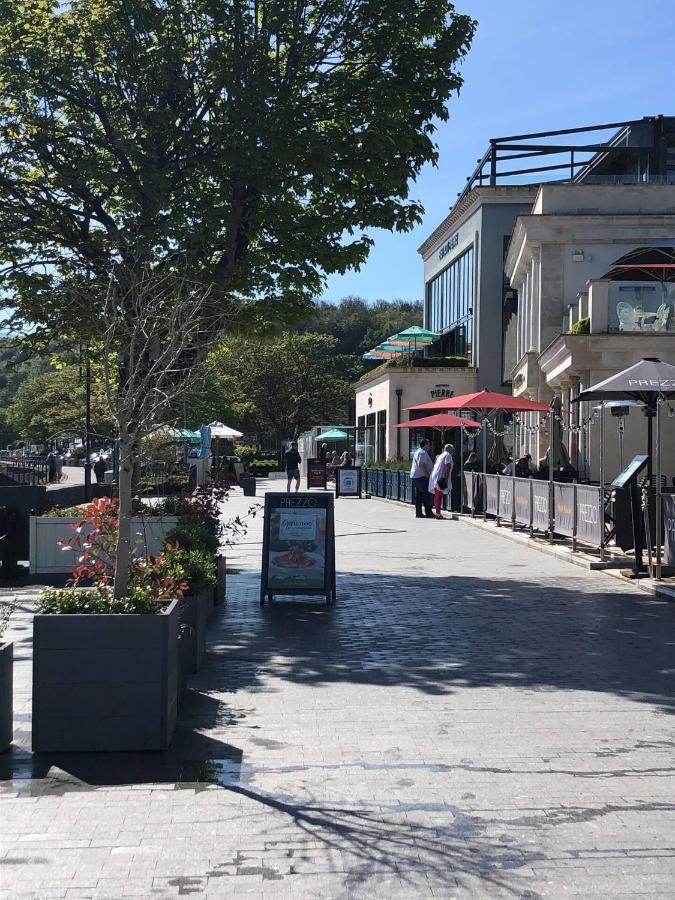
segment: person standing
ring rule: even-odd
[[[106,469],[106,462],[103,457],[99,455],[94,464],[93,469],[96,477],[96,481],[100,484],[104,482],[104,478]]]
[[[429,493],[433,496],[434,508],[434,515],[436,519],[442,519],[441,509],[443,496],[448,494],[449,487],[453,465],[453,445],[448,443],[444,445],[443,452],[436,457],[431,474],[428,487]]]
[[[412,483],[416,514],[416,518],[432,518],[432,507],[431,496],[428,490],[429,479],[433,469],[433,464],[428,451],[431,442],[424,438],[413,455],[410,475]]]
[[[63,457],[58,447],[54,454],[55,472],[55,479],[58,483],[62,480],[63,474],[63,466],[64,462]]]
[[[48,479],[48,483],[54,483],[56,478],[56,457],[54,452],[50,450],[46,458],[47,474]]]
[[[328,447],[326,443],[323,443],[319,451],[318,458],[319,462],[325,463],[327,460],[328,451]]]
[[[285,461],[287,476],[287,492],[291,492],[291,483],[294,478],[296,482],[295,491],[299,491],[300,481],[300,469],[301,457],[298,451],[298,446],[296,441],[292,441],[289,449],[286,453]]]

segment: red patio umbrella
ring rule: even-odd
[[[435,427],[435,428],[446,429],[465,426],[473,428],[480,428],[481,424],[461,417],[447,413],[438,413],[438,414],[407,421],[396,426],[398,428]]]
[[[484,390],[477,392],[445,398],[413,406],[406,409],[417,410],[427,409],[432,410],[467,410],[487,412],[499,409],[507,411],[520,412],[548,412],[550,408],[547,404],[496,392]]]

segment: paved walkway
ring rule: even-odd
[[[459,522],[415,521],[409,508],[381,501],[337,500],[338,601],[334,608],[308,600],[280,600],[261,610],[258,604],[259,519],[231,556],[242,574],[228,578],[228,602],[210,632],[210,652],[186,702],[174,744],[169,754],[72,755],[36,760],[20,749],[4,765],[15,770],[2,798],[3,897],[287,897],[299,898],[444,897],[526,898],[579,896],[672,898],[675,879],[675,820],[673,702],[675,691],[675,606]],[[26,743],[29,725],[29,605],[15,618],[20,741]],[[241,513],[251,501],[237,496],[228,509]]]

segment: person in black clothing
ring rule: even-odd
[[[320,462],[324,463],[327,461],[328,447],[326,443],[323,443],[320,448],[318,458]]]
[[[97,483],[103,483],[106,469],[106,462],[103,457],[99,456],[93,466],[93,468],[96,478]]]
[[[291,492],[291,483],[294,478],[296,482],[295,491],[299,491],[300,481],[300,471],[299,469],[301,458],[297,448],[297,442],[293,441],[289,450],[287,451],[285,459],[287,476],[287,492]]]

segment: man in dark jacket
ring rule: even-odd
[[[286,453],[285,461],[287,476],[287,492],[291,492],[291,483],[294,478],[296,482],[295,491],[299,491],[300,481],[300,469],[301,457],[297,448],[298,446],[296,441],[292,441],[290,449]]]

